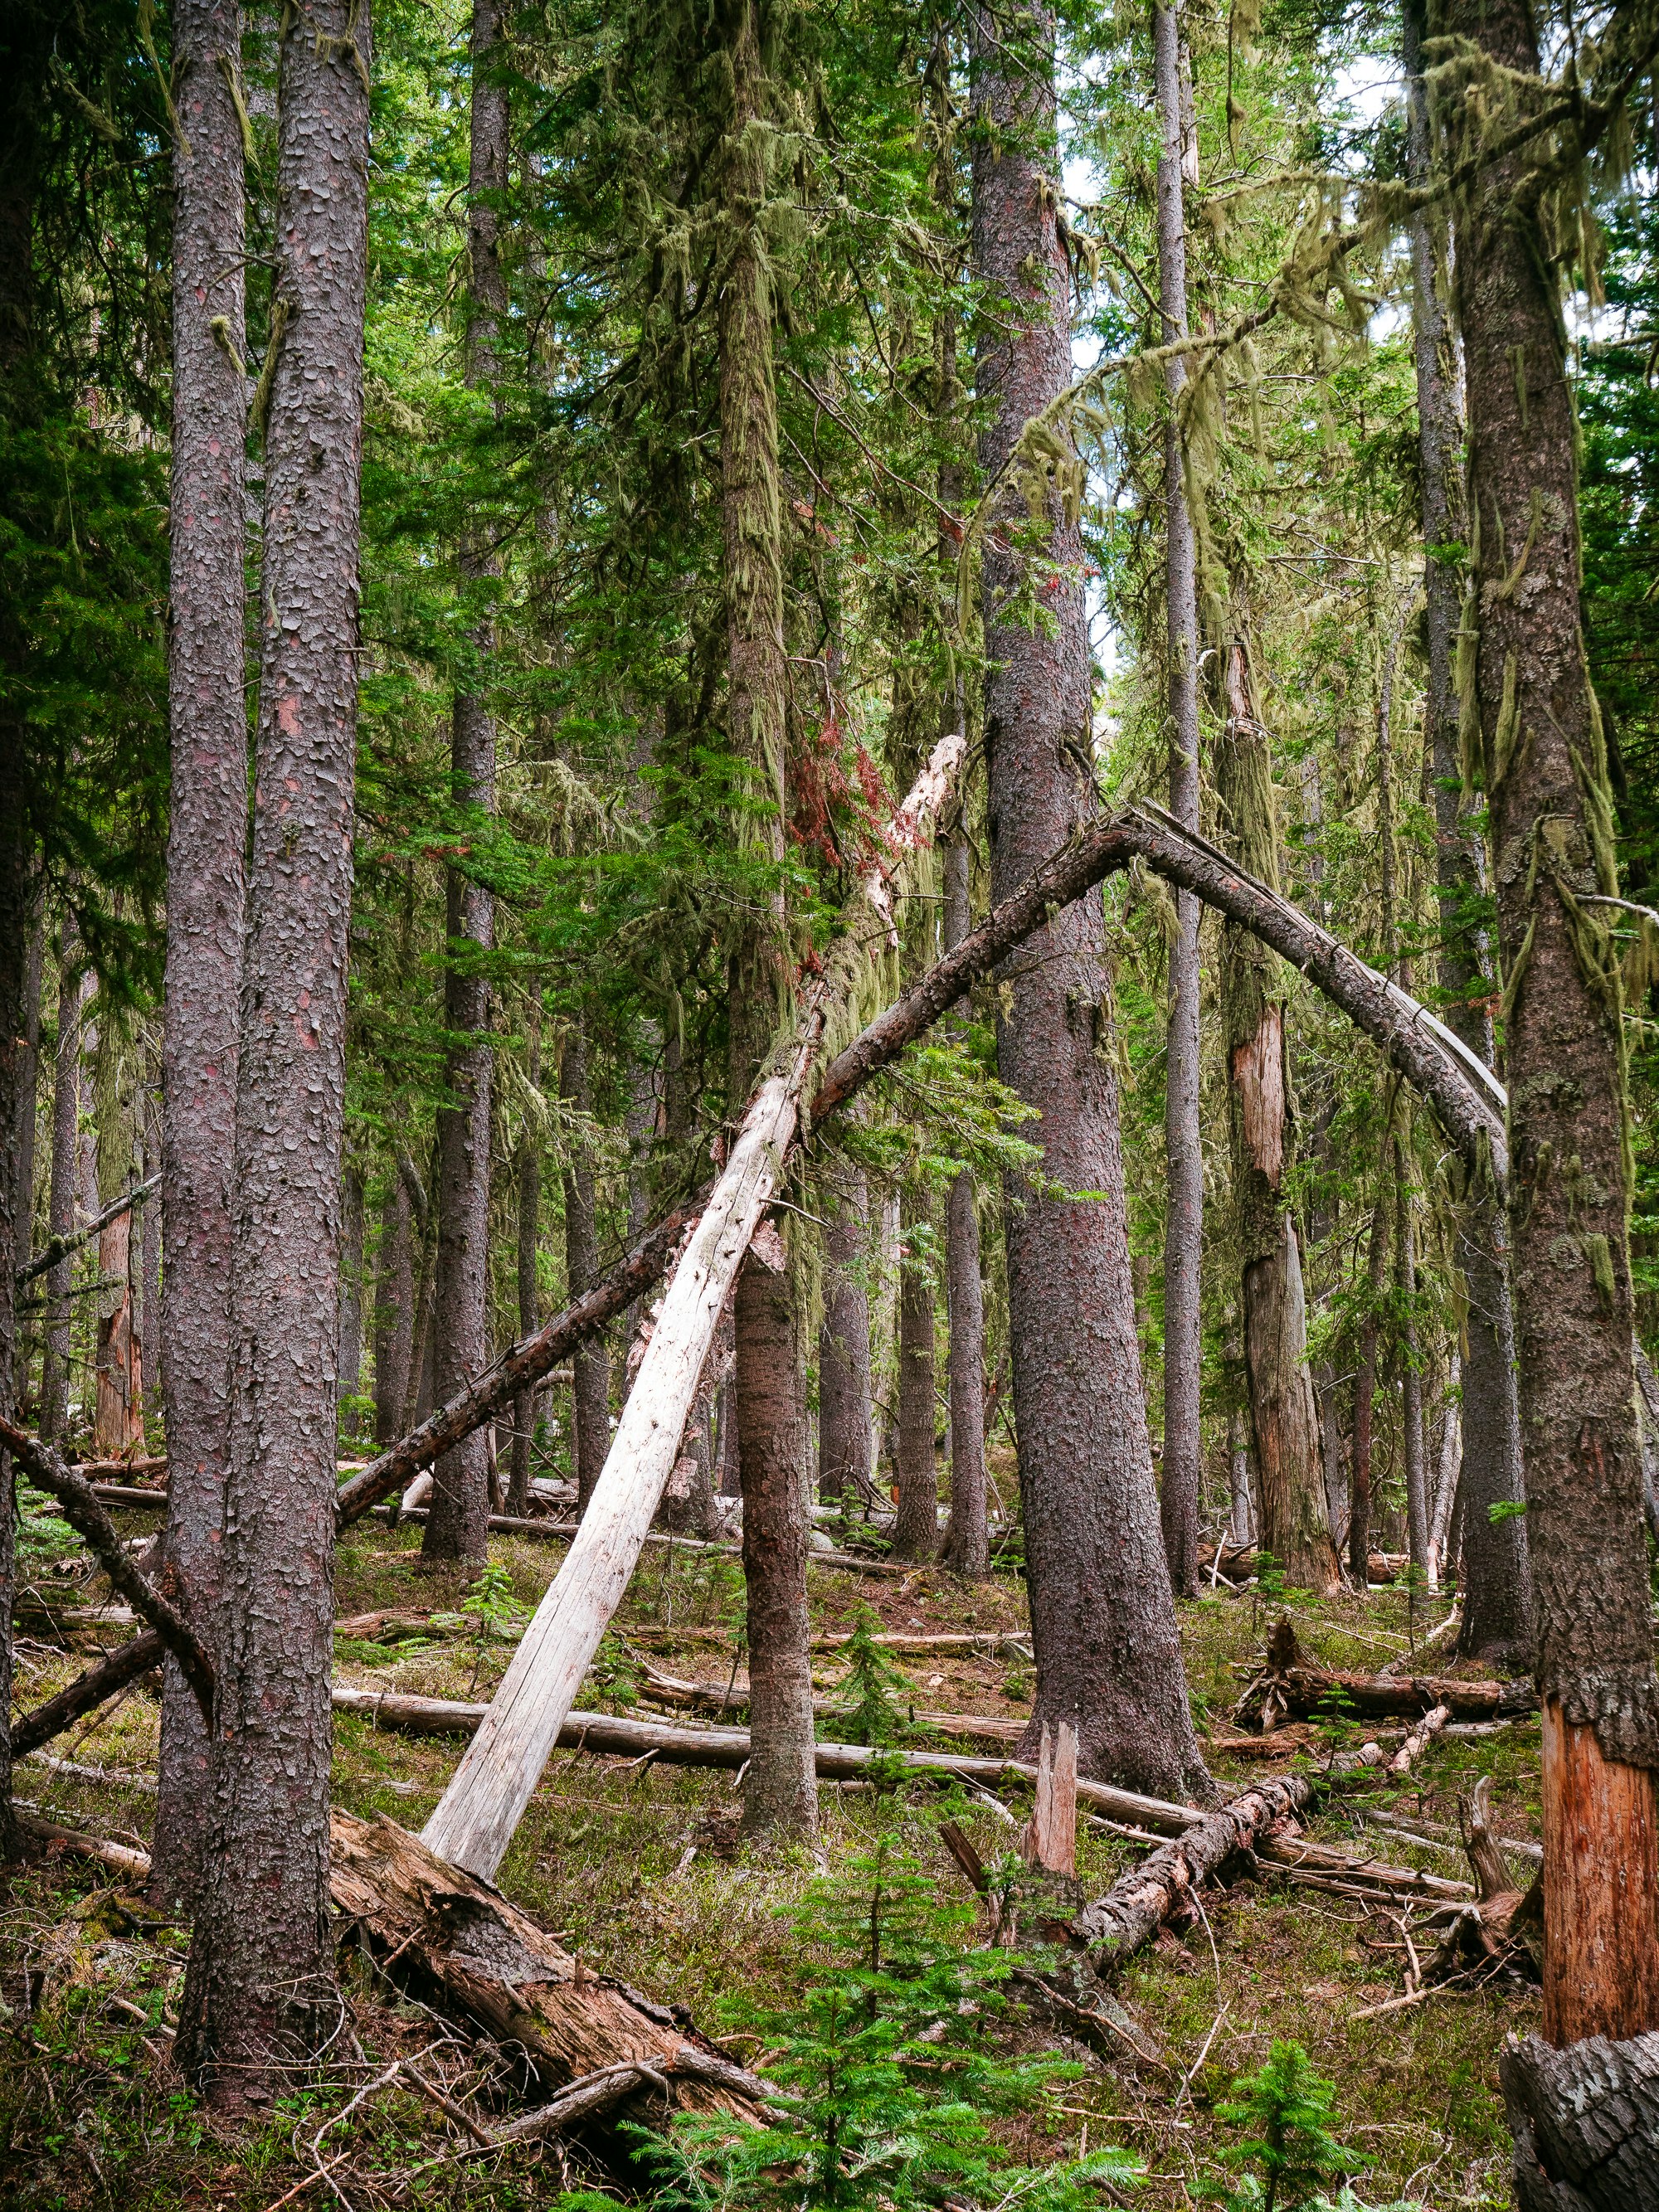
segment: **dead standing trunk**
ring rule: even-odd
[[[1185,891],[1176,893],[1176,932],[1169,952],[1169,1016],[1165,1100],[1166,1225],[1164,1259],[1164,1412],[1160,1514],[1170,1575],[1177,1596],[1198,1595],[1198,1523],[1200,1476],[1200,1271],[1202,1244],[1203,1171],[1200,1110],[1200,902]],[[1179,398],[1188,378],[1185,359],[1176,354],[1164,365],[1169,407],[1164,453],[1165,563],[1170,813],[1194,830],[1200,823],[1197,592],[1194,539],[1184,483]],[[1182,129],[1187,61],[1176,7],[1153,6],[1155,74],[1161,138],[1157,180],[1162,341],[1166,346],[1188,335],[1184,186],[1197,149]]]
[[[577,1483],[579,1511],[584,1510],[597,1484],[609,1450],[610,1362],[604,1336],[596,1334],[578,1348],[574,1358],[573,1419],[573,1469]],[[585,1135],[577,1135],[563,1176],[563,1189],[568,1296],[574,1299],[593,1287],[599,1273],[595,1176]],[[565,1103],[584,1115],[591,1109],[591,1094],[586,1018],[579,1012],[566,1033],[561,1062],[561,1094]]]
[[[1437,965],[1443,1019],[1489,1066],[1496,1064],[1492,1009],[1497,990],[1483,911],[1487,888],[1479,829],[1467,817],[1476,794],[1464,791],[1454,669],[1461,585],[1454,561],[1436,559],[1433,548],[1462,543],[1468,524],[1460,466],[1462,441],[1453,335],[1445,313],[1435,229],[1426,210],[1412,225],[1413,297],[1428,655],[1427,723],[1433,777],[1441,944]],[[1517,1506],[1524,1498],[1510,1279],[1502,1204],[1488,1180],[1463,1174],[1455,1256],[1467,1290],[1461,1485],[1467,1500],[1459,1655],[1510,1671],[1529,1664],[1534,1638],[1527,1518],[1515,1511],[1491,1519],[1492,1505]],[[1408,0],[1402,15],[1411,181],[1423,185],[1431,174],[1431,147],[1421,50],[1421,0]]]
[[[734,0],[726,34],[732,87],[722,177],[723,214],[730,241],[719,325],[723,558],[728,617],[728,735],[744,774],[746,804],[738,823],[738,847],[763,872],[782,862],[787,670],[784,656],[781,499],[770,275],[765,246],[757,232],[769,191],[768,104],[757,0]],[[817,1830],[805,1581],[805,1488],[792,1349],[787,1375],[777,1364],[793,1340],[791,1271],[764,1281],[753,1263],[740,1274],[734,1310],[734,1378],[743,1492],[750,1676],[778,1686],[754,1712],[754,1755],[745,1789],[744,1821],[749,1832],[811,1840]],[[728,1093],[733,1103],[749,1097],[784,1012],[787,979],[781,892],[768,890],[765,917],[750,925],[732,954]],[[763,1547],[751,1528],[751,1519],[769,1532]]]
[[[1193,1729],[1152,1470],[1131,1282],[1115,1075],[1101,1043],[1109,1020],[1098,897],[1092,893],[1054,917],[1009,963],[997,1041],[1001,1077],[1037,1110],[1047,1173],[1065,1188],[1103,1193],[1097,1201],[1059,1200],[1010,1182],[1007,1256],[1013,1383],[1037,1682],[1029,1743],[1035,1749],[1042,1723],[1078,1727],[1080,1770],[1152,1791],[1206,1791],[1209,1783]],[[972,17],[973,271],[999,304],[981,337],[975,376],[987,420],[980,459],[997,491],[984,544],[981,585],[988,660],[985,711],[993,899],[1003,899],[1094,810],[1088,650],[1077,520],[1058,490],[1051,494],[1034,573],[1012,542],[1026,533],[1027,507],[1012,451],[1024,428],[1071,380],[1067,262],[1056,230],[1057,186],[1029,150],[1031,131],[1052,143],[1054,98],[1052,19],[1036,7]],[[1048,619],[1034,628],[1011,606],[1030,580]]]
[[[971,1173],[964,1169],[953,1181],[947,1200],[946,1277],[949,1334],[948,1374],[951,1421],[951,1510],[943,1556],[945,1565],[966,1579],[983,1578],[989,1568],[985,1443],[983,1295],[975,1188]],[[970,928],[969,847],[965,835],[959,831],[944,848],[944,941],[947,951],[967,936]]]
[[[1363,1593],[1368,1586],[1372,1490],[1374,1428],[1380,1308],[1389,1257],[1389,1218],[1385,1192],[1379,1192],[1373,1210],[1367,1261],[1367,1304],[1359,1330],[1358,1365],[1354,1384],[1351,1500],[1348,1534],[1349,1577],[1355,1589]]]
[[[244,460],[247,425],[244,319],[244,141],[232,85],[240,78],[240,0],[178,0],[173,16],[175,98],[181,128],[174,144],[173,393],[169,695],[172,743],[162,1100],[162,1224],[167,1251],[161,1381],[169,1465],[166,1560],[179,1609],[213,1653],[228,1453],[233,1297],[233,1187],[246,876],[248,739],[245,704]],[[198,1893],[208,1818],[210,1748],[199,1704],[173,1656],[166,1661],[151,1891],[156,1903],[188,1911]]]
[[[494,897],[475,874],[452,862],[447,872],[446,1024],[452,1038],[446,1073],[447,1102],[437,1112],[437,1238],[433,1322],[434,1396],[441,1403],[480,1374],[488,1360],[489,1166],[493,1047],[489,1036],[492,994],[486,962],[494,941]],[[468,240],[471,288],[466,373],[469,386],[488,390],[495,383],[497,329],[508,304],[499,252],[500,197],[507,182],[508,118],[497,0],[475,0],[469,42],[471,99]],[[422,1560],[479,1567],[486,1559],[490,1471],[487,1439],[478,1431],[437,1462]],[[476,817],[495,808],[495,720],[486,701],[495,640],[493,618],[481,610],[469,640],[471,664],[458,682],[451,722],[453,802]],[[459,553],[463,589],[486,590],[500,562],[477,530],[468,530]]]
[[[1222,994],[1237,1231],[1243,1264],[1241,1304],[1249,1407],[1259,1488],[1261,1547],[1273,1555],[1290,1585],[1325,1593],[1339,1583],[1341,1573],[1329,1527],[1317,1412],[1306,1358],[1306,1318],[1298,1236],[1284,1185],[1290,1162],[1289,1105],[1283,994],[1273,956],[1250,934],[1230,923],[1224,933]],[[1279,879],[1279,838],[1267,735],[1255,713],[1249,659],[1242,636],[1230,644],[1224,675],[1226,714],[1217,783],[1233,852],[1256,878],[1276,889]]]
[[[217,1645],[218,1694],[210,1834],[175,2049],[181,2064],[221,2107],[265,2109],[290,2063],[320,2050],[340,2024],[327,1914],[336,1419],[335,1375],[356,702],[359,513],[367,221],[368,19],[362,0],[317,0],[307,14],[289,18],[281,41],[276,222],[278,330],[264,443],[264,631],[234,1182],[232,1399]]]
[[[902,1232],[906,1249],[899,1285],[897,1470],[897,1509],[892,1536],[893,1555],[902,1559],[931,1559],[937,1547],[938,1478],[935,1459],[935,1322],[931,1243],[933,1208],[927,1191],[911,1188],[904,1192]]]
[[[64,916],[59,937],[58,1018],[52,1115],[52,1139],[48,1206],[48,1233],[54,1238],[69,1237],[75,1229],[82,1037],[82,1008],[89,978],[76,964],[79,945],[71,919]],[[65,1431],[70,1374],[70,1294],[73,1272],[73,1256],[66,1255],[47,1273],[46,1289],[47,1302],[42,1368],[40,1434],[48,1443],[60,1442]]]
[[[1545,1900],[1544,2035],[1559,2046],[1595,2034],[1626,2038],[1659,2026],[1659,1825],[1654,1796],[1659,1731],[1632,1373],[1632,1310],[1626,1224],[1626,1091],[1618,956],[1595,901],[1617,893],[1605,748],[1581,635],[1575,422],[1565,368],[1557,275],[1539,229],[1540,173],[1527,179],[1518,155],[1478,169],[1458,206],[1457,292],[1469,413],[1468,538],[1474,558],[1461,630],[1476,751],[1490,809],[1510,1081],[1510,1223],[1543,1737]],[[1443,27],[1492,58],[1485,101],[1456,102],[1450,129],[1532,102],[1539,48],[1526,0],[1453,0]]]

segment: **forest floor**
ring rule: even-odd
[[[1358,2194],[1368,2206],[1412,2199],[1433,2212],[1509,2203],[1509,2150],[1496,2075],[1504,2036],[1537,2025],[1530,1994],[1447,1994],[1374,2018],[1357,2015],[1401,1994],[1407,1952],[1399,1916],[1341,1895],[1288,1886],[1268,1870],[1205,1897],[1205,1921],[1142,1956],[1117,1985],[1158,2063],[1066,2045],[1078,2069],[1032,2111],[997,2124],[1012,2154],[1033,2165],[1120,2144],[1146,2168],[1132,2201],[1149,2212],[1187,2207],[1237,2134],[1216,2109],[1277,2039],[1295,2039],[1336,2086],[1340,2137],[1370,2157]],[[348,2154],[321,2183],[305,2146],[369,2076],[357,2063],[305,2085],[255,2134],[224,2131],[200,2113],[171,2064],[161,2014],[175,2001],[187,1942],[102,1869],[56,1854],[17,1875],[0,1897],[6,2062],[0,2068],[0,2207],[265,2212],[278,2203],[513,2206],[547,2203],[580,2175],[552,2148],[455,2162],[458,2133],[436,2109],[394,2087],[368,2100],[323,2148]],[[787,2008],[805,1968],[786,1913],[825,1868],[832,1876],[894,1820],[946,1897],[968,1892],[934,1826],[935,1791],[918,1784],[897,1808],[863,1790],[823,1790],[821,1860],[758,1858],[740,1846],[732,1775],[556,1753],[501,1871],[501,1887],[591,1966],[689,2011],[717,2037],[734,1996]],[[1455,1827],[1480,1774],[1490,1774],[1498,1833],[1538,1837],[1538,1728],[1524,1721],[1493,1735],[1441,1741],[1403,1784],[1347,1790],[1308,1825],[1310,1835],[1368,1844],[1392,1863],[1465,1877],[1455,1847],[1422,1851],[1364,1825],[1360,1810]],[[640,1655],[665,1672],[713,1680],[733,1666],[743,1585],[733,1558],[655,1548],[647,1553],[580,1703],[629,1710]],[[160,1704],[150,1684],[51,1747],[76,1773],[30,1760],[18,1769],[18,1795],[53,1821],[148,1847]],[[1024,1631],[1024,1589],[1012,1574],[972,1588],[929,1569],[900,1581],[815,1568],[810,1581],[814,1632],[850,1629],[866,1606],[894,1632]],[[335,1802],[419,1830],[459,1755],[456,1741],[402,1736],[342,1715],[336,1729]],[[483,1637],[470,1623],[410,1648],[337,1640],[339,1678],[437,1698],[488,1697],[504,1668],[511,1631]],[[501,2054],[461,2041],[358,1963],[345,1976],[362,2056],[380,2064],[416,2040],[455,2095],[490,2102]],[[1200,1723],[1221,1736],[1270,1626],[1267,1600],[1224,1591],[1182,1608],[1182,1631]],[[1326,1664],[1373,1671],[1403,1653],[1447,1606],[1376,1589],[1366,1597],[1292,1606],[1302,1644]],[[1030,1666],[983,1652],[899,1656],[919,1711],[1015,1717],[1030,1711]],[[416,1565],[419,1530],[366,1524],[338,1556],[337,1613],[444,1605]],[[520,1606],[532,1607],[563,1553],[556,1545],[491,1540]],[[1097,1895],[1141,1847],[1079,1823],[1078,1869],[1084,1893]],[[1211,1754],[1224,1784],[1281,1771],[1329,1739],[1285,1728],[1271,1758]],[[85,1661],[27,1639],[20,1644],[19,1703],[33,1705]],[[1015,1832],[986,1810],[966,1824],[987,1860],[1009,1850]],[[1006,2033],[1025,2047],[1054,2046],[1054,2033],[1012,2009]],[[846,1672],[843,1653],[827,1652],[815,1668],[819,1690],[832,1691]],[[756,2043],[727,2045],[750,2063]]]

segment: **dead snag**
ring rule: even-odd
[[[441,1992],[445,2000],[502,2043],[521,2045],[543,2085],[559,2087],[623,2066],[666,2081],[676,2106],[750,2120],[759,2118],[758,2085],[672,2012],[607,1977],[592,1973],[488,1883],[439,1858],[416,1838],[384,1818],[370,1823],[336,1809],[331,1822],[332,1904],[357,1927],[372,1954]]]
[[[1476,1898],[1454,1915],[1424,1976],[1428,1984],[1472,1978],[1478,1984],[1498,1977],[1528,1984],[1540,1978],[1543,1946],[1542,1873],[1524,1890],[1514,1882],[1490,1823],[1491,1777],[1483,1775],[1477,1785],[1464,1830],[1464,1844],[1475,1879]]]
[[[1534,2035],[1510,2042],[1499,2059],[1499,2075],[1515,2147],[1514,2179],[1521,2212],[1643,2212],[1654,2203],[1654,2176],[1659,2170],[1659,2033],[1651,2033],[1615,2042],[1597,2034],[1557,2051]]]

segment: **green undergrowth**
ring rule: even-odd
[[[1187,2212],[1217,2186],[1249,2207],[1253,2170],[1226,2162],[1245,2136],[1226,2110],[1279,2044],[1296,2044],[1332,2088],[1337,2139],[1370,2161],[1353,2184],[1365,2207],[1414,2200],[1435,2212],[1508,2203],[1508,2151],[1495,2067],[1504,2033],[1535,2024],[1534,2002],[1515,1995],[1444,1996],[1370,2020],[1357,2014],[1401,1994],[1406,1956],[1396,1915],[1267,1879],[1205,1895],[1203,1920],[1135,1960],[1119,1984],[1144,2052],[1073,2041],[1012,2001],[982,2030],[997,2063],[1061,2065],[1038,2094],[988,2112],[977,2158],[1042,2175],[1110,2149],[1142,2168],[1135,2186],[1098,2172],[1079,2185],[1091,2202]],[[898,1852],[969,1950],[983,1948],[975,1902],[938,1834],[941,1795],[923,1783],[900,1798],[826,1786],[819,1855],[756,1856],[738,1833],[741,1801],[730,1774],[558,1754],[550,1762],[501,1873],[501,1887],[592,1967],[689,2009],[749,2063],[778,2051],[822,1997],[823,1970],[799,1918],[884,1850]],[[15,1879],[0,1911],[9,2064],[0,2068],[0,2207],[265,2209],[307,2170],[303,2144],[368,2076],[347,2070],[319,2081],[256,2139],[222,2136],[184,2094],[153,2022],[177,1991],[183,1933],[146,1923],[96,1870],[52,1857]],[[413,1648],[341,1640],[336,1669],[343,1679],[439,1697],[489,1696],[562,1552],[546,1544],[496,1544],[487,1615],[417,1567],[418,1531],[373,1527],[341,1550],[337,1604],[343,1616],[382,1608],[450,1617]],[[1537,1835],[1537,1728],[1522,1724],[1496,1735],[1443,1741],[1402,1786],[1370,1781],[1329,1801],[1310,1832],[1442,1874],[1463,1875],[1458,1856],[1384,1837],[1363,1812],[1409,1832],[1417,1820],[1451,1829],[1485,1773],[1504,1833]],[[723,1683],[738,1654],[742,1590],[723,1558],[652,1548],[615,1624],[609,1701],[625,1710],[630,1664]],[[159,1705],[142,1686],[52,1749],[94,1777],[23,1762],[17,1791],[52,1818],[139,1845],[149,1836]],[[820,1568],[811,1575],[815,1633],[878,1632],[1019,1632],[1024,1592],[1012,1578],[974,1590],[937,1573],[866,1579]],[[455,1766],[455,1741],[405,1737],[345,1715],[336,1722],[336,1801],[418,1829]],[[885,1655],[876,1701],[885,1710],[1018,1714],[1030,1686],[1018,1662],[994,1651]],[[1225,1592],[1182,1609],[1194,1698],[1221,1735],[1270,1626],[1267,1607]],[[1407,1595],[1383,1591],[1362,1601],[1291,1601],[1304,1646],[1329,1665],[1374,1668],[1410,1649]],[[340,2137],[357,2172],[379,2177],[458,2148],[442,2116],[387,2090]],[[515,2206],[594,2184],[548,2151],[492,2176],[464,2164],[431,2167],[408,2203]],[[372,2060],[441,2031],[352,1970],[361,2045]],[[1215,1755],[1223,1780],[1255,1778],[1362,1732],[1342,1720],[1284,1732],[1290,1754],[1271,1762]],[[1030,1806],[1011,1793],[1006,1822],[971,1796],[953,1809],[988,1864],[1011,1852]],[[1137,1846],[1087,1824],[1079,1831],[1079,1881],[1094,1894],[1133,1859]],[[20,1651],[19,1703],[33,1705],[82,1662],[26,1642]],[[432,2059],[488,2105],[488,2063],[471,2047]],[[818,1688],[858,1692],[846,1649],[813,1655]],[[730,2175],[709,2200],[740,2212],[749,2202]],[[984,2177],[959,2199],[995,2211]]]

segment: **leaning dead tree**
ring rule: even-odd
[[[966,748],[961,732],[942,738],[861,880],[852,924],[804,995],[793,1038],[754,1096],[712,1196],[678,1262],[595,1492],[562,1565],[529,1626],[483,1726],[422,1833],[428,1847],[473,1873],[492,1878],[548,1759],[605,1628],[627,1589],[679,1449],[684,1428],[720,1320],[749,1246],[770,1201],[799,1121],[803,1090],[830,1024],[847,1018],[874,963],[894,942],[893,883],[927,837]]]

